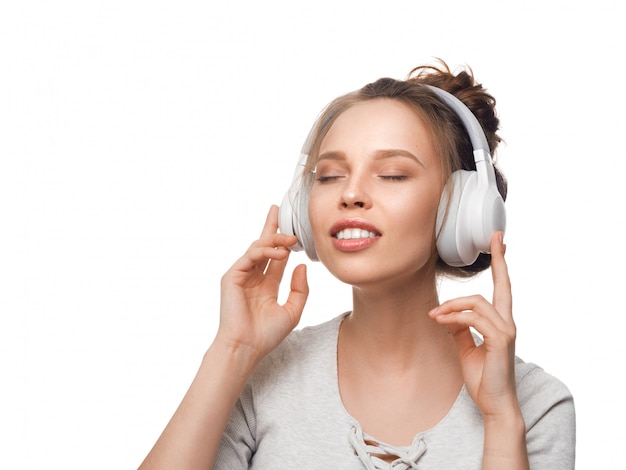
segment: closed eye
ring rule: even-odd
[[[331,176],[319,176],[316,178],[316,182],[317,181],[320,183],[330,182],[338,179],[343,178],[343,176],[337,175],[333,175]]]
[[[399,181],[405,180],[409,177],[406,175],[379,175],[380,178],[384,180]]]

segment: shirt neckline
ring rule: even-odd
[[[334,330],[332,336],[333,340],[332,355],[332,367],[329,368],[333,376],[332,385],[332,390],[333,398],[336,402],[342,413],[351,425],[361,429],[360,422],[348,412],[343,402],[340,391],[338,373],[338,345],[339,333],[342,322],[351,312],[347,312],[334,319],[333,326]],[[443,418],[433,426],[416,434],[413,438],[411,445],[405,446],[396,446],[380,440],[375,437],[363,432],[363,435],[366,439],[375,443],[396,448],[407,452],[411,447],[415,446],[418,441],[423,440],[445,424],[457,410],[462,400],[466,397],[468,393],[464,384],[463,384],[453,404]]]

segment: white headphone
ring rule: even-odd
[[[434,92],[459,116],[469,135],[473,149],[476,171],[468,170],[456,170],[450,177],[442,193],[436,221],[437,247],[439,255],[446,264],[456,267],[472,265],[481,253],[489,253],[491,236],[498,231],[504,231],[506,226],[506,216],[504,202],[497,188],[495,173],[487,140],[479,122],[470,110],[456,97],[442,89],[423,84]],[[318,260],[314,245],[308,210],[309,195],[312,183],[312,174],[306,179],[304,173],[313,133],[317,128],[316,124],[309,134],[302,149],[290,189],[284,197],[279,210],[279,228],[282,233],[297,236],[298,242],[291,250],[296,251],[304,250],[311,260]]]

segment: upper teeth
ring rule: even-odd
[[[339,239],[351,239],[370,238],[379,236],[375,233],[364,229],[356,228],[349,229],[344,229],[338,232],[335,236]]]

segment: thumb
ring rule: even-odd
[[[309,288],[307,280],[307,272],[306,265],[302,264],[295,268],[291,278],[290,291],[286,301],[284,307],[288,312],[295,326],[299,321],[309,293]]]
[[[460,327],[456,328],[450,324],[449,329],[451,334],[452,334],[456,344],[459,355],[462,358],[475,350],[476,346],[473,335],[470,328],[464,327]]]

